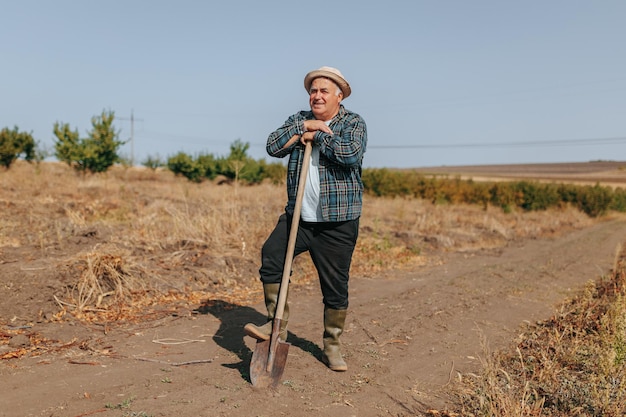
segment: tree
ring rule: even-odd
[[[107,171],[110,166],[121,160],[117,149],[126,142],[118,140],[119,132],[113,128],[114,112],[103,111],[100,116],[91,117],[92,129],[88,134],[88,138],[80,139],[77,130],[72,131],[68,124],[55,123],[53,131],[57,139],[55,146],[56,158],[80,172],[88,171],[92,173]]]
[[[247,151],[249,148],[249,143],[244,143],[238,139],[230,146],[230,153],[227,159],[231,172],[227,173],[226,175],[231,178],[234,179],[236,184],[239,182],[241,172],[247,164],[249,159],[247,155]]]
[[[16,126],[11,130],[4,127],[0,132],[0,164],[8,169],[14,161],[22,155],[29,162],[36,158],[36,143],[31,133],[24,132],[20,132],[18,127]]]
[[[246,142],[246,144],[239,139],[238,139],[230,145],[230,153],[228,159],[232,161],[244,161],[248,159],[247,151],[249,150],[250,144]]]
[[[79,135],[77,130],[72,131],[69,124],[63,124],[56,122],[53,128],[53,132],[57,139],[55,143],[55,155],[58,160],[66,163],[70,166],[75,166],[81,164],[83,160],[83,152]],[[76,168],[81,171],[85,168]]]

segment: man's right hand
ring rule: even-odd
[[[305,145],[306,145],[307,142],[313,142],[315,138],[315,131],[308,131],[302,134],[300,138],[300,142]]]

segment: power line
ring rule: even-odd
[[[368,149],[424,149],[447,148],[466,148],[489,147],[526,147],[549,146],[573,146],[596,145],[610,145],[626,143],[626,137],[616,137],[612,138],[576,139],[537,141],[529,141],[501,142],[497,143],[489,142],[463,143],[445,144],[421,144],[399,145],[368,145]]]
[[[207,136],[197,136],[181,134],[171,133],[158,132],[144,129],[141,134],[153,138],[158,137],[169,140],[175,139],[176,140],[183,140],[190,141],[190,143],[209,144],[221,145],[228,143],[224,140],[219,139],[211,139]]]

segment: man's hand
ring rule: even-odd
[[[312,142],[314,139],[316,131],[307,131],[301,135],[300,140],[301,143],[306,145],[307,142]]]
[[[303,124],[306,132],[310,132],[321,131],[329,134],[333,134],[333,132],[323,121],[319,120],[305,120]]]

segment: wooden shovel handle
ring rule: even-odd
[[[296,201],[291,225],[284,267],[277,304],[273,323],[267,362],[266,371],[271,374],[274,367],[279,340],[279,334],[286,301],[288,287],[296,241],[305,186],[309,168],[312,146],[310,142],[306,142],[296,197]]]
[[[285,306],[294,253],[299,224],[303,198],[306,181],[308,174],[310,162],[309,162],[312,150],[312,145],[309,140],[305,145],[305,149],[297,191],[295,204],[289,237],[283,272],[275,316],[276,319],[282,320]]]

